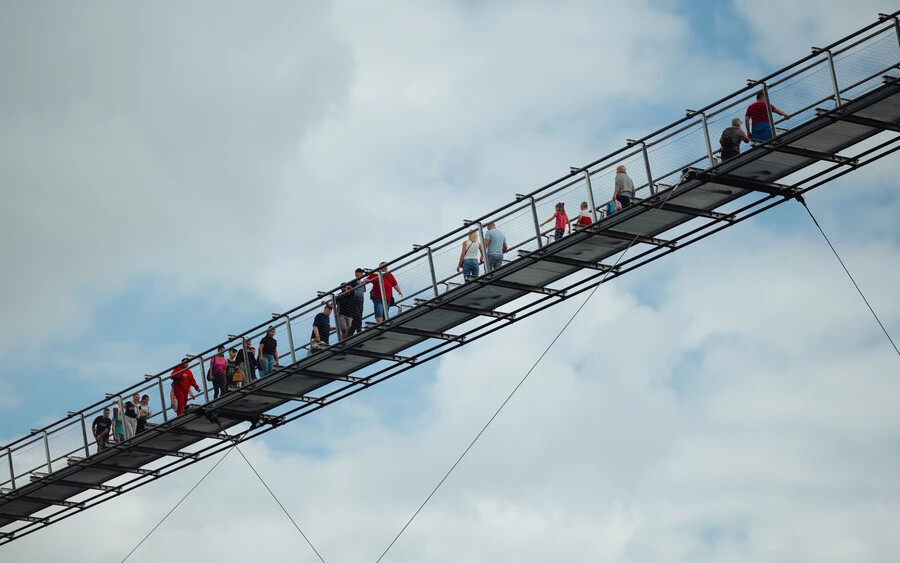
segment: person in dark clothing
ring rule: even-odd
[[[109,408],[105,408],[102,415],[97,417],[93,422],[92,427],[92,432],[97,445],[97,453],[108,447],[110,434],[112,426],[112,421],[110,417],[110,412]]]
[[[353,291],[358,303],[358,317],[354,318],[349,333],[358,332],[362,331],[362,319],[364,312],[364,307],[366,291],[365,284],[363,279],[366,275],[365,269],[357,268],[355,271],[354,287]]]
[[[720,137],[721,157],[723,161],[738,155],[740,152],[740,142],[751,143],[749,136],[741,129],[741,120],[738,118],[733,118],[731,127],[725,129]]]
[[[245,385],[257,379],[257,370],[259,366],[258,362],[255,356],[255,351],[249,339],[244,339],[241,349],[238,350],[235,360],[237,367],[245,374]],[[249,362],[245,365],[245,356],[250,358]]]
[[[229,389],[234,387],[234,378],[237,367],[236,361],[236,348],[232,348],[228,350],[228,358],[226,366],[226,384]]]
[[[342,338],[346,338],[351,335],[361,330],[361,321],[362,315],[361,306],[361,302],[356,295],[355,288],[358,282],[354,280],[343,285],[343,291],[335,298],[338,308],[338,327],[341,332]]]
[[[260,340],[258,359],[261,366],[262,375],[267,375],[273,371],[275,367],[279,365],[277,347],[277,341],[274,337],[276,332],[275,328],[270,326],[267,331],[266,335]]]
[[[227,382],[228,361],[224,358],[225,346],[223,345],[218,347],[217,351],[217,355],[210,360],[209,367],[208,380],[213,383],[214,391],[214,399],[218,398],[226,392],[228,383]]]
[[[136,431],[141,432],[146,429],[148,420],[151,415],[151,409],[149,403],[149,395],[142,395],[138,408],[139,412]]]
[[[326,303],[322,312],[318,313],[314,318],[311,336],[311,344],[309,350],[310,354],[328,345],[331,330],[330,317],[332,310],[332,304]]]

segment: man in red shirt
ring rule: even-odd
[[[370,293],[374,308],[376,322],[382,322],[385,316],[384,301],[382,300],[381,285],[383,284],[384,288],[384,296],[388,308],[394,303],[393,292],[395,288],[397,293],[402,296],[402,292],[395,277],[389,272],[385,262],[379,264],[382,280],[382,284],[379,284],[378,279],[379,276],[377,272],[373,272],[365,279],[364,283],[373,283],[373,288]]]
[[[763,91],[757,94],[757,101],[751,104],[747,109],[745,115],[745,123],[747,131],[749,131],[752,139],[760,141],[765,141],[771,139],[772,135],[772,131]],[[769,108],[773,114],[777,114],[787,118],[788,114],[769,103]]]
[[[180,364],[174,368],[170,377],[172,380],[172,388],[175,398],[174,408],[178,416],[182,415],[189,398],[193,398],[194,394],[191,391],[191,387],[195,388],[199,393],[200,389],[192,373],[187,367],[189,358],[184,358]]]

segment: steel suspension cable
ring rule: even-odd
[[[241,456],[256,476],[272,497],[293,525],[297,531],[302,537],[313,551],[321,562],[326,563],[322,556],[278,498],[247,457],[243,452],[238,445],[239,440],[235,437],[230,436],[217,419],[216,422],[222,430],[222,432],[232,440],[235,449]]]
[[[513,397],[575,319],[602,284],[631,248],[643,234],[646,227],[642,227],[639,233],[635,235],[597,285],[593,288],[568,320],[558,332],[549,344],[471,441],[396,535],[378,558],[375,563],[380,563],[397,541],[464,458],[500,413]],[[672,188],[663,200],[655,207],[659,208],[663,207],[676,189]]]
[[[199,486],[219,465],[233,450],[228,450],[200,479],[163,517],[135,546],[122,560],[121,563],[125,563],[129,558],[166,520]]]
[[[802,196],[797,196],[798,201],[803,205],[812,220],[851,281],[893,348],[900,357],[900,350],[889,333],[867,298],[863,292],[825,232],[808,206],[805,200]]]

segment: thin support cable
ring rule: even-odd
[[[426,505],[480,438],[507,404],[513,397],[575,319],[603,282],[615,268],[639,238],[643,235],[643,227],[640,232],[636,234],[616,260],[612,267],[605,273],[602,280],[590,292],[569,319],[562,327],[542,353],[500,405],[465,449],[396,535],[378,558],[375,563],[380,563],[389,551]],[[672,189],[657,207],[661,209],[676,190]]]
[[[138,543],[122,560],[121,563],[125,563],[129,558],[164,522],[193,492],[218,466],[231,452],[233,450],[228,450],[201,478],[163,517]]]
[[[894,341],[874,309],[840,256],[806,203],[805,199],[801,196],[797,196],[798,201],[802,204],[820,232],[859,294],[897,354],[900,356],[900,350]]]
[[[230,436],[218,420],[215,420],[224,434],[232,441],[234,448],[241,456],[281,509],[299,533],[316,555],[321,562],[325,563],[325,561],[319,552],[299,526],[275,494],[250,461],[238,446],[239,438]]]

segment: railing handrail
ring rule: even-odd
[[[770,88],[786,82],[821,63],[820,61],[789,74],[785,74],[816,58],[821,58],[825,52],[844,46],[831,54],[838,55],[855,47],[895,26],[900,10],[884,15],[874,22],[792,63],[755,81],[748,81],[747,85],[679,119],[579,168],[572,168],[571,172],[472,220],[473,223],[483,223],[496,219],[498,215],[504,218],[526,209],[528,205],[522,203],[529,199],[542,200],[581,181],[585,170],[589,175],[602,171],[625,153],[634,152],[630,157],[640,154],[640,150],[635,151],[635,147],[645,144],[649,147],[689,129],[697,124],[683,125],[716,108],[709,116],[721,114],[752,97],[762,84],[766,83]],[[280,314],[273,314],[272,318],[250,328],[191,357],[199,359],[201,363],[209,359],[209,355],[219,347],[241,342],[243,338],[253,336],[266,327],[277,326],[286,319],[288,324],[296,313],[295,319],[318,308],[322,299],[341,292],[343,283]],[[111,399],[104,398],[51,423],[29,434],[0,447],[0,455],[13,451],[24,442],[39,438],[42,433],[59,431],[58,427],[107,405]],[[462,237],[472,226],[465,225],[458,227],[385,263],[389,267],[438,245],[443,249]],[[179,362],[128,387],[110,396],[128,397],[135,392],[155,387],[163,380],[168,378],[168,374],[180,364]],[[653,187],[654,182],[674,173],[670,171],[635,188]],[[841,92],[860,85],[865,81],[846,87]],[[378,270],[377,264],[366,272],[374,272]],[[302,349],[305,344],[294,345],[294,349]],[[411,260],[398,267],[412,264],[416,260]],[[777,77],[781,77],[769,85],[768,81]],[[605,163],[602,168],[591,170]],[[418,294],[422,290],[413,290]],[[669,134],[658,138],[663,133]],[[718,107],[727,102],[724,107]]]

